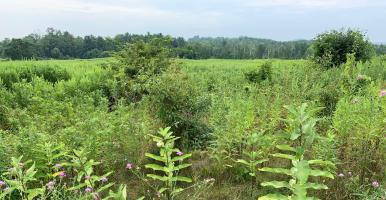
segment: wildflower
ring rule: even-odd
[[[63,172],[65,171],[61,172],[60,171],[59,176],[64,178],[65,177],[67,176],[65,172]]]
[[[357,80],[362,80],[363,79],[363,75],[359,74],[357,77]]]
[[[133,168],[133,164],[129,163],[126,165],[126,169],[132,169]]]
[[[380,186],[378,182],[377,181],[373,181],[372,184],[372,185],[374,188],[378,188]]]
[[[176,154],[179,156],[182,156],[184,153],[180,151],[179,150]]]
[[[351,177],[352,176],[352,172],[350,172],[352,171],[348,172],[348,175]]]
[[[55,165],[56,168],[61,168],[62,166],[62,165],[58,163],[56,164]]]
[[[352,101],[353,104],[355,104],[359,102],[359,99],[358,98],[354,98]]]
[[[19,167],[23,168],[25,164],[21,162],[20,164],[19,162]]]
[[[7,184],[3,181],[1,179],[0,182],[0,188],[4,186],[5,185]]]
[[[88,175],[84,177],[86,178],[84,179],[88,179],[92,178]]]
[[[92,192],[92,188],[88,187],[85,189],[86,194],[87,193],[88,193]]]
[[[102,181],[103,183],[108,181],[109,180],[105,177],[102,177],[101,179],[101,183]]]
[[[53,181],[51,181],[47,183],[47,188],[48,190],[52,190],[54,188],[55,182]]]
[[[344,177],[344,174],[343,173],[339,173],[338,176],[340,177]]]
[[[386,95],[386,90],[384,88],[382,91],[381,89],[379,96],[382,97]]]

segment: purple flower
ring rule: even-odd
[[[180,151],[179,151],[175,153],[179,156],[182,156],[184,153]]]
[[[380,92],[379,96],[382,97],[386,95],[386,90],[382,89]]]
[[[103,183],[108,181],[109,180],[105,177],[102,177],[101,179],[101,183],[102,181]]]
[[[357,77],[357,80],[362,80],[363,79],[363,75],[359,74]]]
[[[378,182],[377,181],[373,181],[371,185],[375,188],[378,188],[380,186]]]
[[[63,172],[65,171],[61,172],[60,171],[59,176],[64,178],[65,177],[67,176],[65,172]]]
[[[343,177],[346,176],[342,173],[339,173],[338,175],[339,177]]]
[[[88,193],[92,192],[92,188],[88,187],[85,189],[86,194],[87,193]]]
[[[55,182],[53,181],[51,181],[47,183],[47,188],[48,190],[52,190],[54,188]]]
[[[132,169],[133,168],[133,164],[129,163],[126,165],[126,169]]]
[[[84,177],[86,178],[84,179],[88,179],[92,178],[88,175]]]
[[[0,182],[0,188],[4,186],[5,185],[7,184],[3,181],[1,179]]]

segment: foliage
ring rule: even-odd
[[[356,61],[360,61],[364,62],[370,60],[373,53],[373,47],[369,41],[363,33],[353,30],[349,29],[345,31],[337,31],[335,30],[318,35],[314,40],[312,46],[313,52],[312,56],[314,61],[322,65],[327,68],[338,67],[342,64],[346,62],[346,54],[355,54]]]
[[[162,164],[158,164],[154,163],[145,165],[146,168],[161,172],[163,175],[153,174],[147,174],[147,176],[153,179],[163,182],[163,185],[158,191],[160,195],[165,194],[168,200],[174,199],[178,194],[184,190],[183,188],[177,187],[177,182],[185,182],[189,183],[193,181],[189,178],[181,175],[179,175],[180,170],[184,169],[192,165],[188,163],[183,163],[183,161],[191,156],[191,154],[184,154],[178,149],[174,147],[174,142],[180,138],[173,136],[173,132],[169,132],[170,127],[159,130],[158,135],[150,135],[150,136],[156,144],[159,149],[159,156],[151,153],[147,153],[146,156]]]
[[[253,71],[246,73],[245,74],[246,79],[251,82],[254,83],[259,83],[266,80],[268,81],[272,81],[272,64],[271,62],[267,62],[260,66],[260,67],[258,71]]]
[[[292,166],[290,169],[282,168],[274,168],[266,167],[259,169],[262,171],[290,176],[291,178],[288,182],[284,181],[270,181],[261,183],[262,186],[268,186],[276,188],[285,188],[290,190],[291,194],[287,196],[280,194],[269,194],[258,199],[262,200],[275,199],[295,199],[299,200],[314,199],[314,198],[307,197],[307,189],[313,189],[317,190],[329,188],[323,184],[309,182],[309,178],[312,176],[317,177],[325,177],[333,179],[334,177],[328,170],[312,169],[312,166],[321,166],[330,168],[335,166],[332,162],[320,160],[305,160],[305,151],[311,146],[316,136],[317,136],[315,131],[316,119],[312,117],[314,110],[307,110],[307,104],[303,104],[297,108],[293,107],[287,107],[290,114],[286,121],[288,126],[288,137],[290,141],[297,143],[296,147],[292,147],[289,145],[277,145],[276,147],[280,150],[289,153],[276,153],[271,155],[275,157],[287,159],[291,161]]]

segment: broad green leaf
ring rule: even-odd
[[[264,182],[260,184],[265,187],[268,186],[270,186],[276,188],[286,188],[290,189],[291,187],[288,182],[282,181],[271,181],[267,182]]]
[[[246,161],[242,159],[238,159],[236,162],[244,164],[249,166],[249,163]]]
[[[327,171],[317,170],[311,170],[310,172],[310,176],[320,176],[329,178],[334,179],[333,173],[332,175],[331,173]]]
[[[267,172],[276,173],[283,174],[287,175],[292,176],[292,174],[290,170],[282,168],[273,168],[265,167],[258,170]]]
[[[28,199],[32,199],[31,200],[40,195],[43,195],[44,193],[44,189],[42,188],[37,188],[33,189],[26,190],[28,191],[26,192],[28,195]]]
[[[165,176],[161,176],[153,174],[147,174],[148,177],[158,180],[163,181],[167,181],[168,179],[169,178]]]
[[[160,156],[149,153],[146,153],[145,156],[161,162],[166,162],[165,158]]]
[[[165,171],[167,170],[163,167],[157,164],[149,164],[145,165],[145,168],[149,168],[154,170],[157,171]]]
[[[182,164],[174,167],[174,171],[183,169],[191,166],[193,164]]]
[[[107,184],[103,186],[97,190],[98,193],[103,191],[113,186],[114,184],[115,183],[110,183],[108,184]]]
[[[277,153],[271,155],[275,157],[282,158],[292,160],[297,160],[295,156],[287,154]]]
[[[185,159],[191,157],[192,154],[190,153],[188,154],[186,154],[179,156],[174,157],[171,161],[173,162],[178,161],[184,160]]]
[[[188,182],[188,183],[192,182],[192,179],[187,177],[180,176],[176,176],[176,180],[179,181],[184,182]]]
[[[297,152],[296,149],[288,145],[277,145],[276,147],[281,150],[286,151],[291,151],[296,153]]]

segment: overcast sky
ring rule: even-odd
[[[371,40],[375,42],[386,42],[386,0],[0,0],[0,39],[7,37],[20,37],[32,33],[44,33],[47,27],[51,27],[68,31],[76,35],[85,35],[90,34],[106,36],[112,36],[118,33],[144,33],[148,32],[170,34],[174,36],[192,37],[196,35],[205,36],[221,36],[230,37],[247,36],[280,40],[311,39],[318,33],[332,29],[338,29],[344,27],[353,27],[366,32]]]

